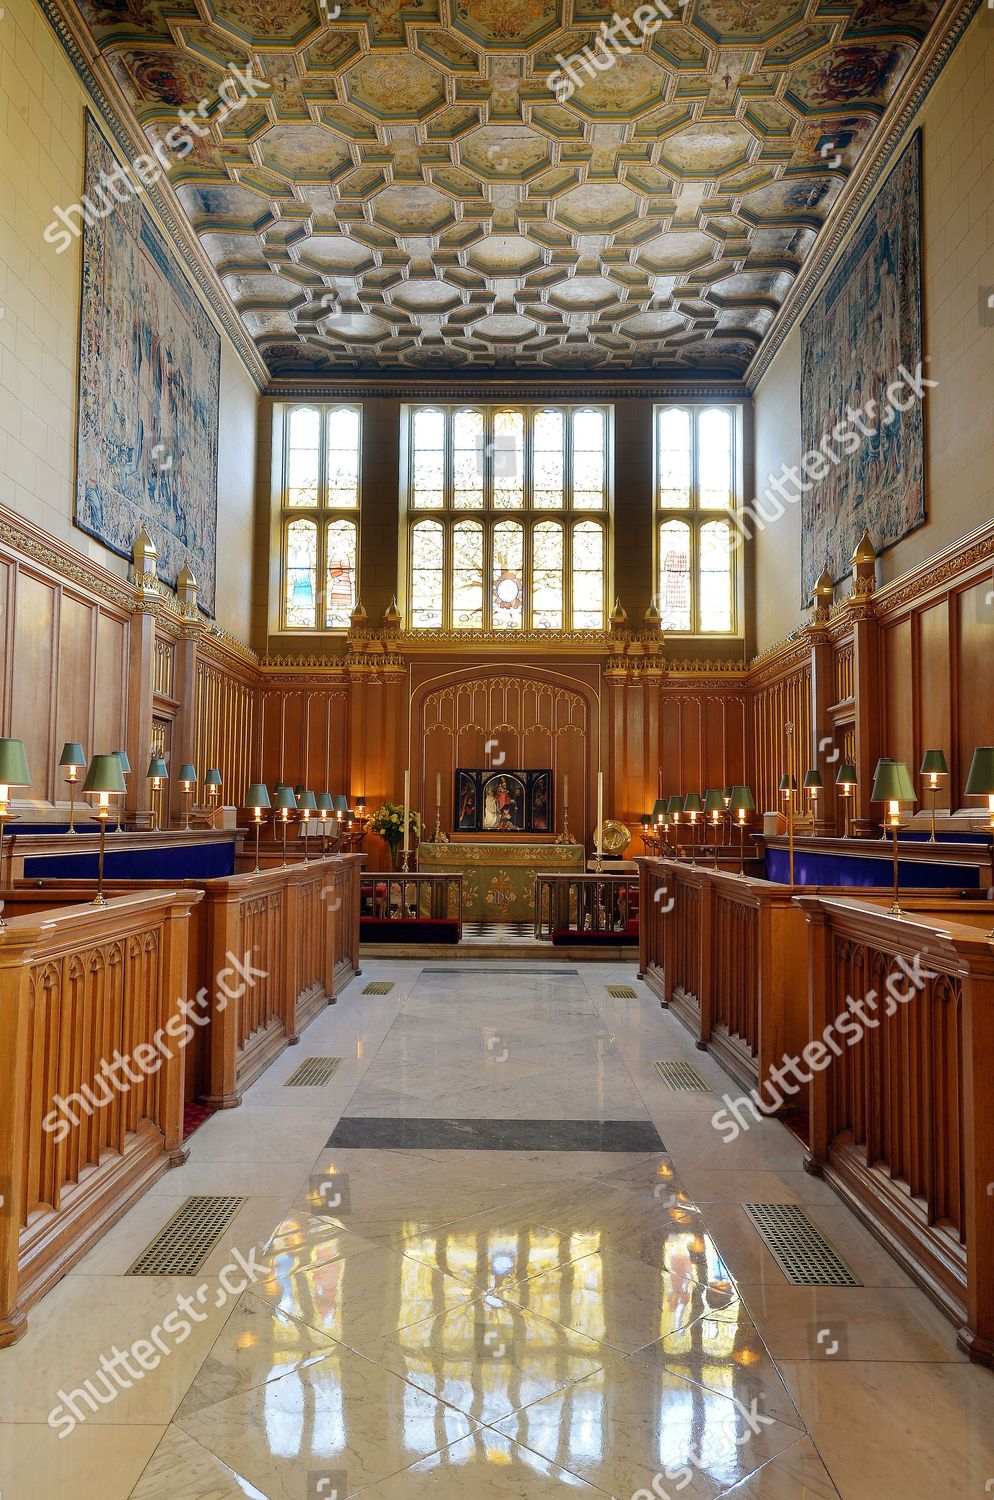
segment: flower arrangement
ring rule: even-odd
[[[403,843],[404,833],[404,810],[402,806],[391,802],[384,802],[373,814],[370,821],[370,829],[386,841],[394,855]],[[421,837],[421,818],[418,812],[412,809],[408,812],[408,823],[412,843]]]

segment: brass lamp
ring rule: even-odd
[[[974,752],[964,794],[972,797],[979,796],[987,796],[990,819],[990,827],[994,829],[994,747],[977,747]]]
[[[83,789],[84,795],[97,797],[96,810],[100,828],[99,839],[98,872],[97,892],[93,904],[101,907],[106,905],[106,899],[103,893],[106,825],[110,815],[110,800],[112,796],[123,797],[127,790],[124,772],[119,754],[115,752],[107,755],[93,755]]]
[[[164,783],[168,780],[168,771],[164,758],[152,756],[145,778],[151,783],[152,800],[155,817],[154,831],[160,831],[161,815],[161,806]]]
[[[59,767],[65,768],[66,774],[65,778],[69,786],[70,794],[70,808],[68,834],[76,833],[74,818],[75,806],[75,792],[79,777],[79,771],[86,768],[86,758],[81,745],[77,742],[67,742],[64,747],[60,758]]]
[[[317,794],[316,801],[318,812],[318,818],[322,839],[322,853],[327,855],[328,835],[328,828],[334,814],[333,802],[330,793],[326,791]]]
[[[930,749],[925,751],[919,773],[925,780],[924,784],[930,793],[930,803],[931,825],[930,842],[936,842],[936,825],[935,812],[936,796],[941,778],[948,776],[948,767],[943,750]]]
[[[192,764],[186,763],[180,767],[179,778],[180,786],[185,798],[184,823],[184,829],[188,831],[190,827],[190,817],[193,794],[198,781],[197,771]]]
[[[131,774],[132,768],[126,750],[117,750],[112,753],[114,753],[120,761],[123,774],[125,778],[125,785],[127,785],[127,778]],[[122,818],[124,806],[124,798],[117,805],[117,819],[116,832],[119,833],[123,831],[122,826]]]
[[[655,801],[652,809],[651,820],[655,822],[657,826],[663,824],[665,820],[667,812],[667,803],[664,798],[658,797]]]
[[[277,821],[281,829],[282,840],[283,868],[287,868],[286,848],[287,842],[287,830],[291,812],[296,811],[297,805],[294,789],[288,786],[281,786],[276,793],[274,805],[277,815]]]
[[[714,868],[718,869],[718,829],[724,818],[725,808],[724,795],[722,789],[709,789],[706,793],[704,801],[704,808],[705,814],[711,825],[714,836]]]
[[[300,792],[298,799],[298,806],[300,813],[300,823],[304,841],[305,855],[305,863],[309,857],[309,838],[311,817],[318,809],[315,794],[309,790],[305,789]]]
[[[836,785],[843,800],[844,810],[844,838],[850,838],[851,818],[850,808],[858,783],[855,767],[852,763],[843,762],[839,767],[836,777]]]
[[[678,837],[680,817],[684,809],[683,801],[679,795],[672,795],[667,801],[667,814],[673,826],[673,841],[677,857],[679,857],[679,841]]]
[[[264,784],[259,783],[250,785],[246,794],[245,805],[253,814],[253,825],[255,829],[256,855],[256,862],[255,873],[260,873],[260,850],[261,830],[266,814],[272,806],[268,789]]]
[[[332,800],[337,823],[336,843],[340,851],[344,823],[344,819],[349,811],[347,797],[343,794],[334,794]]]
[[[789,857],[789,884],[793,889],[794,883],[794,797],[797,790],[797,783],[794,775],[786,773],[780,778],[779,789],[780,795],[785,798],[788,829]]]
[[[691,792],[684,797],[683,808],[690,824],[692,863],[696,863],[696,826],[698,817],[704,812],[704,805],[699,793]]]
[[[820,772],[816,769],[812,768],[806,771],[803,780],[802,789],[808,793],[810,811],[814,820],[817,816],[817,799],[824,786],[824,782]]]
[[[14,816],[9,809],[9,795],[11,787],[22,788],[32,785],[23,739],[0,738],[0,882],[3,876],[2,842],[5,825]],[[0,914],[0,928],[4,925]]]
[[[900,825],[901,802],[915,803],[917,799],[908,767],[905,763],[882,757],[876,767],[871,794],[871,801],[887,803],[885,825],[891,829],[893,844],[893,872],[894,900],[891,910],[894,915],[903,915],[899,902],[898,829]]]
[[[744,832],[748,814],[755,811],[755,801],[750,787],[743,785],[736,785],[731,788],[730,805],[730,811],[736,820],[739,832],[740,854],[740,867],[739,874],[744,876]]]
[[[213,827],[219,806],[221,789],[223,784],[220,769],[212,768],[205,773],[204,784],[207,790],[210,821]]]

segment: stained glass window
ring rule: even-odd
[[[736,631],[736,553],[733,520],[739,501],[737,442],[738,419],[735,407],[698,407],[665,406],[657,409],[656,482],[658,608],[663,628],[684,633],[731,634]]]
[[[357,517],[360,495],[361,449],[361,413],[357,407],[305,405],[288,409],[285,425],[283,502],[283,603],[281,627],[288,630],[327,630],[348,628],[357,597],[359,531]]]
[[[468,408],[454,405],[413,408],[410,415],[408,620],[412,627],[491,631],[601,629],[606,623],[609,506],[609,409],[592,407],[490,406]],[[586,514],[583,522],[572,520],[578,510]]]

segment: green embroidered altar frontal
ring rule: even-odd
[[[584,867],[584,848],[579,844],[536,843],[525,840],[513,843],[454,842],[450,843],[423,842],[418,849],[418,870],[425,873],[440,871],[463,872],[463,917],[468,920],[533,922],[536,874],[557,871],[582,871]]]

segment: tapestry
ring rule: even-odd
[[[157,549],[159,575],[173,587],[185,563],[197,578],[199,604],[213,615],[216,584],[217,473],[220,338],[138,195],[117,203],[99,184],[117,162],[92,117],[86,116],[85,195],[88,221],[83,230],[79,405],[75,524],[119,554],[130,558],[136,536],[144,525]]]
[[[456,773],[456,831],[467,832],[544,833],[552,830],[552,770],[530,771],[488,771],[459,769]]]
[[[849,574],[851,554],[865,529],[878,552],[891,546],[925,522],[924,423],[920,389],[916,397],[905,376],[927,375],[922,344],[921,285],[920,131],[916,134],[880,189],[841,260],[802,323],[801,423],[803,454],[807,457],[820,450],[823,458],[805,470],[809,487],[801,496],[801,605],[810,603],[814,583],[826,565],[836,583]]]

